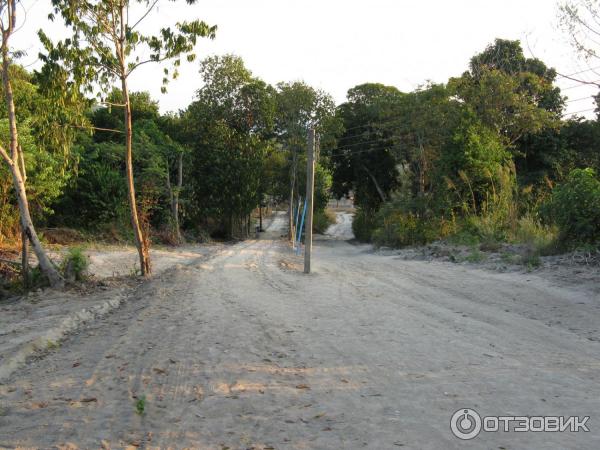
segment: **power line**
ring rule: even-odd
[[[373,148],[348,152],[342,152],[334,154],[328,155],[329,157],[346,156],[364,153],[377,151],[392,150],[396,150],[406,146],[403,144],[396,144],[394,145],[389,147],[381,148]]]
[[[582,82],[579,84],[560,89],[563,91],[578,88],[588,86],[600,87],[597,83],[600,83],[600,79],[597,80],[589,82]]]
[[[595,97],[590,95],[590,96],[583,97],[575,99],[571,99],[564,102],[566,103],[572,103],[580,101],[593,99]]]
[[[579,113],[583,113],[587,112],[596,111],[596,108],[589,108],[591,109],[587,109],[573,112],[567,113],[564,114],[563,117],[565,116],[579,114]]]
[[[600,69],[600,66],[596,66],[596,67],[589,68],[584,70],[580,70],[580,71],[565,75],[563,75],[557,74],[558,78],[565,78],[584,73],[597,70],[598,69]]]

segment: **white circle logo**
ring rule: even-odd
[[[475,438],[480,432],[482,423],[480,415],[475,410],[466,408],[468,409],[461,409],[455,412],[452,417],[450,423],[450,427],[453,434],[460,439],[465,440],[469,440]]]

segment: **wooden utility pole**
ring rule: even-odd
[[[304,273],[310,273],[311,267],[312,236],[313,220],[314,179],[314,175],[315,163],[314,159],[315,153],[315,132],[314,128],[311,128],[308,133],[307,154],[307,172],[306,191],[307,211],[305,225],[305,248],[304,269]]]

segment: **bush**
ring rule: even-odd
[[[431,242],[448,236],[453,228],[451,223],[439,218],[423,218],[411,213],[405,213],[399,210],[390,210],[385,208],[377,215],[379,225],[374,231],[372,235],[373,243],[378,246],[385,246],[399,248],[414,245],[424,245]]]
[[[512,232],[511,239],[514,243],[526,244],[530,246],[535,252],[541,255],[547,255],[553,253],[556,249],[557,245],[558,233],[556,226],[550,226],[542,224],[540,220],[530,215],[525,215],[519,219],[516,225],[516,229]]]
[[[329,210],[325,209],[326,210],[316,210],[314,214],[313,221],[313,232],[317,233],[322,234],[328,229],[328,227],[336,222],[336,217],[334,213]]]
[[[553,190],[549,200],[542,208],[543,217],[549,222],[557,224],[560,234],[560,239],[570,244],[593,244],[600,241],[600,182],[592,168],[576,169],[570,172],[565,182],[557,186]]]
[[[85,277],[89,265],[89,261],[81,248],[75,247],[69,249],[68,253],[62,263],[62,270],[67,281],[82,281]]]
[[[371,242],[372,234],[376,227],[376,223],[375,214],[371,212],[359,208],[355,213],[352,225],[353,232],[356,239],[363,242]]]

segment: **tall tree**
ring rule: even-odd
[[[58,67],[62,64],[69,67],[75,80],[90,92],[98,85],[107,90],[114,81],[119,81],[123,102],[111,106],[123,107],[125,127],[125,163],[129,208],[136,246],[138,250],[141,273],[145,276],[150,275],[151,269],[149,254],[149,237],[142,226],[136,200],[133,169],[132,143],[133,129],[131,115],[131,103],[128,84],[131,74],[142,65],[170,60],[173,64],[172,72],[165,68],[162,89],[164,93],[170,76],[176,79],[182,55],[186,55],[187,61],[194,61],[193,49],[199,37],[215,37],[216,28],[199,20],[177,23],[174,30],[169,27],[161,28],[155,36],[140,31],[140,27],[160,1],[134,0],[52,0],[55,12],[49,16],[60,15],[73,33],[71,37],[55,44],[42,31],[38,32],[47,52],[43,58],[46,63]],[[134,17],[134,10],[139,13]]]
[[[289,195],[289,235],[293,236],[293,205],[297,193],[302,192],[299,188],[298,171],[300,159],[306,149],[306,138],[308,129],[312,127],[316,128],[317,134],[323,133],[332,122],[335,111],[335,105],[330,95],[314,88],[302,82],[293,82],[291,83],[278,83],[277,88],[277,104],[276,125],[277,139],[290,156],[289,167],[290,180]]]
[[[564,30],[568,33],[571,44],[578,54],[584,58],[588,62],[600,59],[600,45],[598,42],[598,35],[600,35],[600,0],[568,0],[560,3],[560,14],[561,24]],[[600,87],[600,83],[596,81],[590,82],[571,75],[563,75],[567,78],[580,82],[588,84],[592,84]]]
[[[540,174],[549,169],[539,165],[544,159],[548,143],[556,138],[565,99],[561,96],[560,89],[553,85],[557,75],[555,70],[546,66],[543,62],[535,58],[526,58],[519,41],[497,39],[491,45],[471,59],[469,70],[460,77],[449,80],[449,88],[481,122],[485,126],[495,131],[508,147],[513,155],[520,180],[524,182],[536,179],[529,174],[534,172]]]
[[[2,83],[7,112],[9,128],[9,139],[8,152],[4,144],[0,145],[0,155],[7,165],[12,175],[14,190],[16,195],[20,213],[20,220],[23,233],[31,243],[42,271],[53,287],[63,285],[63,280],[57,270],[48,257],[38,237],[31,218],[25,183],[26,182],[25,165],[23,151],[19,141],[16,111],[11,80],[11,72],[12,58],[15,53],[9,46],[9,42],[16,29],[17,21],[17,9],[19,2],[15,0],[5,0],[0,2],[0,24],[2,35],[1,49],[2,65]]]
[[[212,220],[218,222],[218,229],[226,236],[247,236],[250,212],[260,203],[261,189],[263,185],[263,166],[273,132],[273,125],[275,108],[273,88],[253,76],[239,57],[232,55],[208,57],[202,62],[200,71],[204,84],[197,94],[197,100],[192,103],[183,117],[188,131],[188,141],[191,148],[190,180],[189,184],[191,192],[189,201],[197,223]]]
[[[339,106],[337,113],[343,122],[345,130],[340,137],[336,148],[330,151],[334,178],[333,188],[334,194],[340,197],[354,191],[356,204],[366,210],[372,212],[378,209],[379,205],[388,199],[389,193],[399,186],[397,165],[399,161],[394,148],[397,143],[396,131],[402,122],[400,115],[401,101],[405,95],[393,87],[375,83],[366,83],[350,89],[347,95],[347,102]]]

